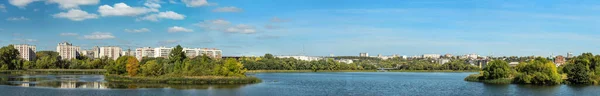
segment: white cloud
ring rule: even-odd
[[[243,24],[239,24],[236,26],[232,26],[224,30],[224,32],[236,33],[251,34],[256,32],[256,31],[255,27],[248,25]]]
[[[102,16],[135,16],[144,14],[152,12],[158,12],[158,10],[157,9],[153,9],[142,7],[131,7],[124,3],[117,3],[113,5],[115,6],[105,5],[103,5],[99,7],[98,11],[101,15]]]
[[[206,1],[208,0],[181,0],[181,2],[185,3],[187,7],[193,7],[206,6],[210,4]]]
[[[124,29],[125,32],[136,33],[150,32],[151,30],[147,28],[142,28],[140,29]]]
[[[182,27],[176,26],[172,26],[174,27],[170,27],[168,30],[169,33],[184,32],[193,32],[193,30],[184,28]]]
[[[88,19],[94,19],[98,18],[98,15],[94,14],[90,14],[87,12],[77,9],[72,9],[67,12],[63,12],[56,14],[53,15],[54,18],[65,18],[75,21],[82,21]]]
[[[99,3],[101,1],[99,0],[49,0],[46,2],[51,3],[57,3],[59,6],[59,8],[64,9],[68,9],[79,8],[80,5],[95,5]]]
[[[147,2],[145,3],[144,4],[144,5],[150,8],[156,8],[154,9],[158,8],[161,8],[161,5],[157,3],[151,2]]]
[[[36,42],[39,40],[33,39],[13,39],[13,41],[22,42]]]
[[[159,41],[158,44],[161,45],[168,45],[175,44],[180,42],[180,40],[165,40],[163,41]]]
[[[243,10],[239,8],[231,6],[227,7],[223,7],[217,8],[211,11],[216,12],[242,12]]]
[[[112,39],[116,37],[111,34],[113,33],[103,32],[93,32],[93,33],[88,35],[84,35],[83,39],[84,37],[84,39],[97,40],[108,39]]]
[[[0,12],[7,12],[6,8],[4,4],[0,4]]]
[[[23,16],[20,17],[12,17],[5,19],[8,21],[23,21],[28,20],[30,19]]]
[[[78,34],[76,33],[61,33],[60,36],[78,36]]]
[[[235,26],[232,26],[230,22],[222,19],[218,19],[214,20],[206,20],[195,25],[207,30],[211,30],[224,32],[231,33],[238,33],[249,34],[257,32],[255,27],[250,25],[243,24],[239,24]]]
[[[163,19],[168,19],[179,20],[183,20],[185,17],[185,15],[179,14],[175,12],[171,11],[168,11],[164,12],[159,12],[158,14],[154,14],[148,15],[144,17],[140,18],[137,19],[140,20],[144,20],[153,21],[157,21],[162,18]]]
[[[195,24],[195,25],[208,30],[221,30],[227,28],[230,24],[230,22],[222,19],[217,19],[215,20],[206,20],[197,24]]]
[[[20,8],[24,8],[29,4],[35,1],[39,1],[37,0],[9,0],[9,3],[12,5],[16,6]]]

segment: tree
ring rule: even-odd
[[[220,72],[219,71],[220,75],[225,76],[243,77],[245,76],[246,69],[245,69],[241,63],[234,59],[230,58],[226,60],[225,60],[224,64],[219,68],[218,68]]]
[[[135,57],[131,56],[127,56],[127,61],[126,66],[127,68],[127,72],[129,76],[133,76],[137,75],[139,68],[139,62]]]
[[[271,54],[268,53],[264,55],[264,58],[267,59],[274,59],[274,56]]]
[[[106,69],[108,73],[113,74],[123,74],[127,72],[126,68],[127,60],[131,57],[133,56],[122,56],[118,58],[117,59],[114,63],[109,63],[105,66],[105,70]],[[102,57],[104,58],[98,62],[102,64],[106,64],[106,62],[110,62],[111,61],[106,59],[110,59],[106,57]],[[135,58],[134,56],[133,58]]]
[[[184,51],[183,53],[183,48],[179,45],[178,45],[174,48],[173,48],[168,57],[170,58],[168,58],[169,60],[169,64],[174,64],[173,67],[174,67],[173,70],[169,70],[172,71],[180,71],[182,69],[184,61],[186,58]]]
[[[510,68],[507,62],[506,62],[502,60],[494,60],[487,64],[487,66],[482,70],[484,71],[483,78],[489,80],[494,79],[505,78],[509,77],[510,73]]]
[[[558,73],[554,63],[544,58],[536,58],[533,60],[520,64],[516,67],[516,70],[520,73],[515,77],[514,82],[523,84],[527,84],[548,85],[553,85],[560,84],[561,82],[561,77]]]
[[[159,76],[163,74],[163,72],[162,65],[155,60],[149,60],[151,61],[147,61],[146,64],[144,64],[142,65],[140,71],[141,69],[141,74],[145,75],[146,76]]]
[[[17,70],[21,67],[19,63],[23,61],[19,58],[19,53],[17,49],[15,49],[13,45],[9,45],[1,48],[0,49],[0,68],[3,70]]]

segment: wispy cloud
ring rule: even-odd
[[[30,19],[23,16],[20,17],[12,17],[5,19],[8,21],[25,21]]]
[[[60,36],[78,36],[78,34],[76,33],[61,33]]]
[[[88,35],[84,35],[83,38],[85,39],[94,40],[98,40],[111,39],[116,38],[112,33],[104,32],[94,32]]]
[[[125,32],[135,33],[139,33],[150,32],[151,30],[147,28],[142,28],[138,29],[124,29]]]
[[[232,6],[227,6],[229,7],[220,7],[213,10],[213,12],[242,12],[243,10],[243,9]]]
[[[192,29],[188,29],[183,27],[175,26],[171,27],[168,29],[169,34],[170,33],[185,32],[193,32],[193,30]]]

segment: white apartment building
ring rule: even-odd
[[[123,50],[121,54],[123,56],[136,56],[135,53],[136,53],[135,50],[133,51],[129,49],[127,50]]]
[[[423,57],[424,58],[428,58],[435,59],[440,58],[441,55],[439,54],[423,54],[422,58]]]
[[[154,55],[155,51],[154,48],[148,47],[143,47],[141,48],[136,48],[135,53],[136,58],[139,60],[140,60],[144,57],[152,57],[156,56]]]
[[[215,58],[222,58],[222,50],[221,50],[214,48],[184,48],[183,51],[186,55],[188,57],[193,58],[197,56],[207,55],[208,57]]]
[[[103,58],[104,57],[112,58],[114,60],[118,59],[121,55],[120,54],[122,53],[122,49],[120,47],[112,46],[107,46],[105,47],[100,47],[100,50],[99,57]]]
[[[28,61],[33,60],[35,60],[36,56],[36,46],[32,45],[23,44],[19,44],[17,45],[13,45],[15,49],[17,49],[18,50],[20,54],[19,53],[19,57],[23,58],[23,59]]]
[[[60,42],[57,46],[57,50],[56,52],[58,52],[61,57],[61,59],[71,59],[75,58],[79,55],[80,47],[78,46],[73,46],[71,43],[65,42],[61,43]]]
[[[172,47],[169,48],[165,47],[157,47],[159,48],[154,48],[154,57],[159,57],[168,58],[169,54],[170,54],[172,49],[174,48]]]
[[[298,60],[309,61],[314,61],[324,59],[320,57],[303,56],[276,56],[276,58],[293,58]]]

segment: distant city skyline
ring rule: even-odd
[[[534,0],[530,1],[510,0],[470,1],[424,0],[182,0],[76,0],[79,2],[49,0],[0,0],[0,45],[19,44],[35,45],[38,51],[56,51],[57,44],[66,41],[85,49],[90,49],[94,46],[118,46],[124,50],[145,47],[172,47],[178,44],[191,48],[218,48],[223,50],[223,56],[261,56],[267,53],[279,55],[334,56],[357,56],[361,53],[369,53],[372,57],[380,54],[389,56],[396,54],[410,56],[428,54],[452,54],[456,56],[474,53],[484,56],[543,56],[558,55],[567,56],[568,51],[577,56],[584,52],[600,53],[600,32],[599,11],[600,1],[562,2],[558,0]]]

